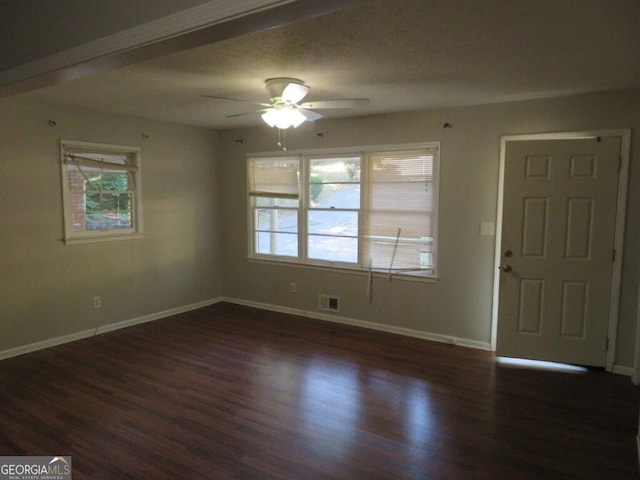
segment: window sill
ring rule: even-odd
[[[313,264],[305,264],[293,261],[264,259],[252,257],[246,257],[247,261],[250,263],[298,268],[312,270],[359,276],[365,277],[369,274],[368,270],[364,270],[359,268],[344,266],[329,266]],[[391,274],[392,279],[412,282],[429,283],[437,283],[439,279],[436,275],[414,275],[396,272]],[[388,272],[377,270],[372,272],[372,276],[376,278],[389,278]]]
[[[93,243],[98,243],[114,241],[132,240],[144,238],[142,233],[130,233],[132,234],[113,235],[91,236],[83,237],[79,237],[65,238],[63,242],[67,245],[71,245]]]

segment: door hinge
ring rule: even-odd
[[[615,262],[616,260],[616,250],[614,247],[612,255],[612,262]]]

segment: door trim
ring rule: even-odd
[[[616,219],[614,239],[614,247],[616,251],[616,257],[613,263],[612,281],[611,283],[608,334],[608,346],[605,369],[613,372],[616,350],[621,284],[622,265],[626,214],[630,152],[631,129],[614,129],[612,130],[596,130],[516,135],[506,135],[501,137],[498,193],[494,258],[494,271],[491,328],[491,350],[495,352],[497,343],[499,282],[498,268],[501,257],[501,242],[504,187],[505,155],[507,142],[538,140],[555,140],[578,139],[601,137],[621,137],[621,159],[618,180],[618,190],[616,210]]]

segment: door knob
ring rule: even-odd
[[[509,265],[505,265],[503,266],[499,266],[499,268],[502,272],[507,273],[511,272],[512,271],[512,267]]]

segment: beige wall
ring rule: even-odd
[[[616,93],[402,114],[318,122],[288,132],[288,150],[330,147],[441,141],[441,166],[439,242],[439,281],[434,284],[377,278],[374,282],[372,302],[366,296],[366,277],[357,275],[253,263],[246,261],[247,235],[245,180],[245,155],[251,152],[276,151],[275,131],[265,128],[230,131],[222,133],[222,190],[225,200],[223,216],[224,234],[224,293],[229,297],[313,312],[317,312],[317,295],[322,292],[341,296],[341,316],[485,343],[490,343],[494,246],[494,237],[480,236],[480,222],[496,220],[496,211],[500,140],[501,135],[617,128],[640,128],[640,90]],[[623,269],[622,292],[616,366],[633,367],[635,345],[640,219],[640,137],[633,135],[632,144],[628,220]],[[289,294],[289,284],[297,282],[297,294]],[[453,128],[443,129],[444,122],[449,122]]]
[[[0,352],[30,344],[95,328],[97,324],[116,323],[212,299],[222,294],[219,257],[218,200],[216,161],[217,133],[208,130],[60,108],[23,104],[16,100],[0,101],[0,292]],[[62,242],[63,231],[59,149],[59,139],[130,145],[141,147],[144,239],[67,246]],[[93,295],[102,296],[102,309],[93,310]],[[48,119],[56,121],[55,128],[48,125]]]
[[[340,316],[485,343],[490,341],[494,238],[478,234],[481,221],[495,221],[500,139],[501,135],[640,126],[640,90],[607,94],[320,122],[288,133],[289,149],[441,141],[441,167],[439,280],[436,284],[376,278],[371,302],[367,299],[366,276],[246,262],[247,243],[245,154],[275,150],[276,132],[266,127],[220,132],[83,111],[22,103],[18,98],[0,102],[0,352],[41,341],[92,329],[99,323],[116,323],[224,296],[317,313],[317,293],[338,294],[342,299]],[[58,143],[60,138],[141,146],[145,236],[142,240],[66,246],[62,241],[63,231]],[[640,137],[633,135],[626,239],[616,365],[633,367],[639,273],[640,234]],[[93,310],[92,296],[102,295],[103,308]],[[289,294],[290,281],[297,282],[297,294]],[[48,125],[49,118],[58,122],[54,128]],[[441,128],[446,121],[452,124],[452,129]]]

